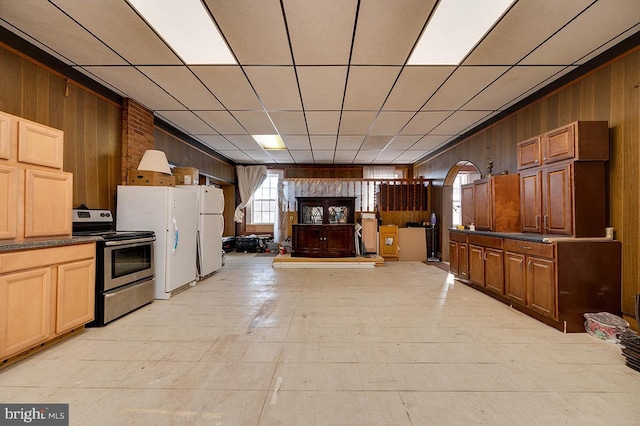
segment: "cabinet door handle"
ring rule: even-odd
[[[540,225],[540,215],[536,215],[535,218],[535,228],[538,229],[539,229]]]
[[[532,262],[530,259],[527,263],[527,270],[530,274],[531,270],[531,266]]]
[[[520,259],[519,263],[522,267],[523,266],[524,260],[524,258],[522,258],[523,259]]]
[[[484,252],[484,259],[486,262],[487,258],[487,252]]]
[[[481,260],[484,258],[482,257],[483,253],[481,251],[477,253],[479,253],[479,259]]]
[[[544,230],[548,229],[547,223],[548,221],[548,215],[544,215],[544,221],[543,228]]]

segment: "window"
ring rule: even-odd
[[[278,175],[269,174],[263,183],[256,191],[253,196],[250,207],[250,216],[252,224],[274,224],[276,217],[278,182]]]

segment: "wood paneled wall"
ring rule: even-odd
[[[622,307],[627,319],[634,314],[636,293],[640,293],[640,192],[640,49],[636,48],[586,76],[519,110],[488,128],[477,133],[428,161],[414,166],[415,174],[434,179],[434,185],[441,186],[448,172],[458,161],[467,160],[477,165],[484,175],[487,158],[494,159],[493,174],[505,171],[517,173],[516,143],[576,120],[605,120],[609,122],[611,151],[608,165],[609,179],[607,199],[609,203],[608,210],[608,224],[615,228],[615,238],[623,242],[623,288]],[[448,207],[438,205],[435,195],[433,206],[436,212]]]
[[[74,194],[73,199],[73,207],[83,203],[89,207],[115,210],[115,200],[116,188],[121,179],[121,111],[120,106],[94,93],[56,73],[0,44],[0,110],[21,117],[59,129],[64,130],[64,170],[73,173]]]

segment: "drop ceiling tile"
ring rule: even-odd
[[[315,163],[333,163],[334,159],[334,154],[335,154],[333,150],[314,150],[313,152]]]
[[[348,135],[367,134],[375,119],[377,114],[375,111],[344,111],[341,119],[339,132],[343,135]]]
[[[310,136],[312,148],[315,152],[315,150],[334,150],[336,146],[336,136],[324,136],[312,135]]]
[[[432,133],[440,135],[452,135],[461,134],[463,130],[481,120],[488,115],[488,111],[458,111],[448,118],[441,124],[434,128]]]
[[[313,153],[309,150],[291,150],[289,151],[293,159],[296,163],[305,164],[303,163],[311,164],[314,162]]]
[[[266,67],[245,67],[244,69],[252,85],[255,89],[260,99],[267,110],[301,110],[300,95],[297,84],[295,73],[293,67]]]
[[[421,151],[429,151],[446,142],[453,139],[454,136],[448,135],[427,135],[421,139],[412,146],[410,150]]]
[[[378,111],[382,106],[401,69],[400,67],[391,66],[381,67],[373,66],[369,67],[359,66],[352,66],[349,73],[345,97],[344,108],[348,110],[373,110]]]
[[[562,69],[558,73],[553,75],[548,81],[544,81],[528,90],[518,95],[518,97],[505,104],[500,110],[504,110],[510,107],[541,89],[552,81],[554,81],[576,69],[578,66],[569,66]]]
[[[229,112],[225,111],[194,111],[194,113],[219,133],[224,134],[243,134],[247,133]]]
[[[74,64],[83,65],[127,65],[124,60],[92,35],[50,3],[37,0],[25,0],[21,1],[3,1],[1,7],[1,18],[39,42]]]
[[[156,115],[166,120],[175,125],[187,134],[218,134],[213,129],[204,122],[191,111],[155,111]]]
[[[291,65],[292,63],[280,2],[276,0],[262,0],[258,2],[254,0],[234,0],[232,4],[224,0],[205,0],[219,28],[239,62],[246,65]]]
[[[405,136],[399,135],[394,138],[389,145],[389,149],[404,150],[411,148],[417,141],[421,139],[422,135],[413,135]]]
[[[362,149],[375,149],[380,150],[386,147],[393,138],[393,136],[372,136],[370,135],[366,137],[362,146]]]
[[[254,160],[260,163],[274,163],[275,161],[265,150],[261,149],[257,149],[253,150],[244,150],[245,154],[247,155]]]
[[[352,64],[403,65],[407,59],[415,42],[419,37],[425,23],[435,4],[435,0],[395,0],[391,2],[384,0],[375,0],[360,3],[356,32],[352,57]]]
[[[384,105],[384,110],[410,111],[417,111],[429,99],[438,88],[456,68],[452,66],[407,66],[402,71],[387,100]]]
[[[286,150],[268,150],[266,154],[270,155],[273,160],[279,163],[292,163],[293,159],[289,152]]]
[[[121,0],[103,0],[94,2],[88,7],[87,3],[74,0],[52,0],[53,3],[63,10],[84,27],[88,29],[99,39],[133,65],[182,65],[182,61],[178,58],[164,42],[128,4]]]
[[[521,94],[533,88],[547,79],[552,77],[557,73],[563,70],[564,67],[558,66],[516,66],[503,75],[494,83],[467,103],[462,109],[467,110],[492,110],[503,109],[504,105],[508,103]]]
[[[237,148],[221,135],[200,135],[196,134],[192,136],[200,141],[204,144],[217,151],[224,150],[234,150]]]
[[[364,136],[354,136],[338,135],[337,149],[342,150],[356,150],[360,149],[364,140]]]
[[[286,147],[290,150],[310,150],[311,147],[308,135],[281,135]]]
[[[395,164],[409,164],[413,163],[417,161],[424,156],[425,152],[421,150],[408,150],[399,155],[396,159]]]
[[[224,151],[219,151],[221,155],[225,156],[225,157],[229,158],[235,162],[242,164],[253,163],[257,163],[242,151],[240,150],[222,150]]]
[[[228,110],[262,110],[262,106],[254,91],[242,70],[239,66],[229,65],[213,65],[209,66],[191,66],[189,67],[202,82],[219,100]]]
[[[345,88],[347,67],[343,66],[296,66],[304,108],[308,110],[337,110],[341,109]]]
[[[414,114],[413,112],[388,112],[382,111],[378,116],[369,132],[369,135],[395,135],[410,121]]]
[[[522,61],[526,65],[570,65],[591,52],[595,47],[604,44],[621,33],[621,29],[627,29],[638,24],[638,17],[640,17],[640,2],[635,0],[608,0],[595,2],[593,6],[588,9]],[[581,43],[576,43],[577,39]]]
[[[435,127],[449,116],[452,113],[449,111],[423,111],[417,113],[414,117],[400,133],[404,135],[423,135],[430,132]]]
[[[374,161],[377,163],[391,163],[395,161],[398,157],[404,153],[404,151],[402,150],[398,150],[386,149],[382,151],[381,151]]]
[[[354,160],[358,152],[357,150],[337,150],[335,153],[335,159],[336,163],[352,163]]]
[[[637,32],[640,31],[640,22],[638,24],[632,27],[618,36],[614,38],[600,47],[594,50],[585,56],[581,58],[575,62],[576,65],[580,65],[584,64],[595,57],[616,45]]]
[[[268,112],[274,123],[279,134],[303,134],[307,132],[307,129],[304,115],[301,111],[297,112],[268,111]]]
[[[375,150],[359,150],[354,160],[354,163],[367,164],[372,163],[378,155],[379,151]]]
[[[306,114],[307,122],[310,134],[333,134],[337,133],[340,119],[340,111],[308,111]]]
[[[261,149],[260,147],[250,135],[224,135],[233,145],[239,149],[244,150],[254,150]]]
[[[84,68],[87,72],[104,81],[118,90],[122,94],[127,97],[134,99],[148,108],[152,110],[173,110],[184,109],[184,106],[153,82],[146,76],[133,67],[127,66],[109,67],[91,66]]]
[[[475,66],[471,67],[459,67],[444,84],[425,105],[421,110],[456,110],[466,103],[468,100],[480,92],[501,75],[505,73],[509,68],[505,66],[494,66],[490,67],[480,66]]]
[[[271,122],[268,115],[263,111],[234,111],[233,114],[236,118],[250,134],[257,135],[276,134],[276,131]]]
[[[216,99],[190,71],[186,66],[142,66],[137,68],[183,104],[189,109],[210,110],[224,110],[222,106]]]
[[[463,65],[510,65],[515,64],[541,43],[588,6],[593,0],[574,0],[562,3],[561,8],[557,0],[537,0],[535,1],[518,1],[507,14],[472,52],[464,62]],[[505,39],[510,41],[505,43]]]
[[[322,1],[308,0],[284,0],[283,3],[295,61],[297,65],[344,65],[348,64],[355,19],[357,0],[326,0]]]

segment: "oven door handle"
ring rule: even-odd
[[[110,241],[105,242],[105,246],[117,246],[133,244],[139,243],[150,242],[154,241],[157,239],[154,237],[145,237],[143,238],[133,239]]]

